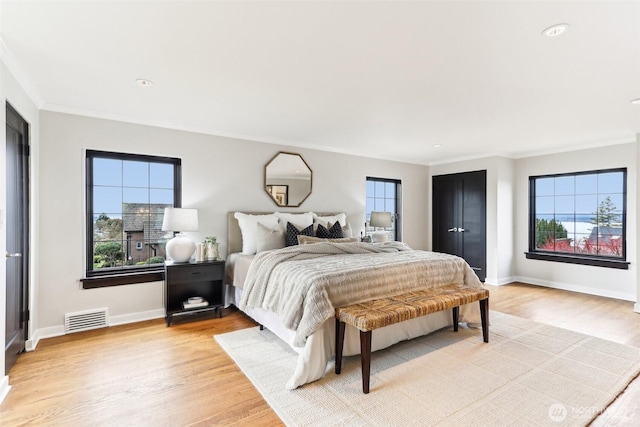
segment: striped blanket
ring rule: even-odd
[[[244,286],[240,308],[251,307],[263,308],[279,315],[285,327],[296,332],[294,345],[302,347],[311,334],[328,319],[332,318],[336,307],[406,292],[413,289],[444,286],[454,284],[472,286],[482,286],[474,272],[463,259],[452,255],[415,250],[400,242],[390,242],[378,244],[358,243],[328,243],[323,242],[258,253],[250,266]],[[480,319],[465,319],[474,323]]]

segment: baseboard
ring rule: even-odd
[[[109,326],[114,326],[132,323],[161,318],[165,318],[165,313],[164,309],[157,309],[144,312],[134,313],[124,315],[116,316],[110,316],[108,320]]]
[[[484,283],[490,285],[499,286],[509,284],[509,283],[513,283],[516,279],[512,277],[500,278],[490,278],[486,277]]]
[[[514,277],[514,281],[547,287],[557,289],[570,291],[593,295],[629,301],[636,301],[636,294],[631,294],[611,291],[606,289],[587,287],[571,284],[555,282],[520,276]],[[638,311],[635,307],[633,311]]]
[[[26,351],[34,351],[38,344],[41,339],[50,338],[65,335],[64,326],[60,325],[61,326],[56,326],[38,329],[37,329],[33,335],[30,339],[26,341],[25,346]]]
[[[1,379],[0,384],[0,404],[1,404],[11,388],[9,384],[9,377],[6,375]]]
[[[634,312],[640,313],[640,303],[635,303],[634,306]]]
[[[110,316],[107,320],[109,326],[114,326],[162,318],[166,317],[164,309],[157,309],[148,311],[116,316]],[[38,329],[33,335],[32,338],[25,343],[25,347],[26,351],[34,351],[41,339],[50,338],[65,335],[64,325],[56,326]]]

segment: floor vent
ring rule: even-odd
[[[65,314],[65,334],[107,327],[108,308],[102,308],[100,309],[90,310],[79,312]]]

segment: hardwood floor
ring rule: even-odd
[[[280,420],[233,362],[215,342],[213,335],[253,326],[256,324],[238,311],[225,311],[224,317],[181,323],[177,318],[170,328],[166,327],[163,319],[78,333],[41,341],[35,351],[21,355],[9,374],[12,389],[0,407],[0,425],[5,427],[23,425],[67,426],[140,426],[235,425],[281,425]]]
[[[282,425],[280,420],[233,362],[213,339],[213,335],[253,326],[254,322],[236,310],[226,310],[223,319],[211,318],[189,322],[177,322],[168,329],[161,319],[73,334],[41,341],[35,351],[21,355],[9,374],[12,389],[0,407],[0,425],[9,427],[27,425],[66,426],[143,426]],[[633,312],[633,303],[522,284],[513,284],[498,287],[488,286],[491,293],[490,309],[640,347],[640,314]],[[593,425],[640,425],[640,379],[636,379],[612,406],[613,412],[609,411],[595,421]]]

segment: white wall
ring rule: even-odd
[[[31,151],[31,192],[32,196],[31,217],[31,242],[29,291],[30,301],[29,305],[32,309],[35,305],[34,299],[37,293],[38,271],[36,267],[38,260],[36,250],[37,246],[36,241],[38,234],[35,218],[38,206],[34,196],[37,191],[36,182],[38,174],[37,167],[38,163],[39,133],[39,116],[38,109],[21,87],[6,66],[3,59],[0,63],[0,98],[3,102],[0,115],[0,124],[3,130],[6,128],[6,112],[4,102],[9,102],[29,124]],[[6,177],[5,173],[6,157],[6,132],[2,131],[0,137],[0,189],[0,256],[4,257],[6,250]],[[0,302],[0,335],[2,339],[2,344],[6,342],[5,332],[6,328],[6,266],[4,259],[0,264]],[[0,375],[0,403],[8,389],[8,377]],[[27,328],[31,332],[35,329],[37,322],[37,314],[34,309]],[[0,366],[4,372],[5,358],[4,349],[0,354]]]
[[[637,173],[638,168],[640,165],[640,149],[637,148],[640,146],[640,132],[636,136],[636,160],[635,164],[636,178],[636,201],[635,205],[636,209],[636,223],[637,221],[637,216],[640,211],[640,197],[638,197],[638,192],[640,192],[640,174]],[[636,274],[636,302],[634,306],[634,311],[640,313],[640,275]],[[635,240],[636,242],[636,258],[635,256],[636,266],[640,264],[640,252],[637,245],[640,240],[640,227],[636,226]]]
[[[634,301],[638,297],[637,272],[637,212],[636,208],[637,192],[636,142],[630,143],[520,159],[516,161],[514,186],[515,190],[515,246],[514,255],[517,280],[529,283]],[[529,176],[627,167],[627,261],[631,262],[629,270],[624,270],[526,259],[524,254],[528,249],[528,182]]]
[[[486,207],[487,237],[486,247],[487,265],[485,282],[489,284],[503,284],[511,282],[514,274],[513,257],[513,193],[512,180],[514,163],[512,159],[496,156],[479,159],[436,165],[430,166],[429,193],[428,200],[431,200],[432,186],[431,177],[441,175],[482,170],[486,170],[486,197],[487,203]],[[432,223],[432,215],[429,211],[428,227],[431,231]]]
[[[197,241],[213,234],[219,238],[222,254],[226,254],[226,212],[235,210],[276,211],[277,207],[264,190],[264,165],[280,150],[300,153],[313,171],[313,192],[297,211],[345,211],[356,234],[364,228],[365,213],[366,176],[402,179],[404,207],[404,241],[414,248],[423,249],[427,246],[427,209],[428,168],[423,166],[254,142],[51,112],[42,111],[40,118],[42,133],[39,191],[40,251],[40,277],[38,327],[42,337],[62,333],[64,313],[108,306],[111,323],[163,316],[162,283],[157,282],[88,290],[82,290],[78,280],[84,275],[84,149],[90,149],[178,157],[182,159],[183,180],[183,206],[199,208],[200,232],[192,234]]]

